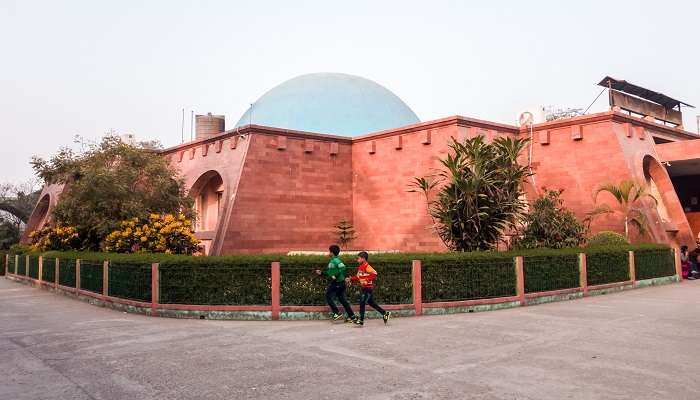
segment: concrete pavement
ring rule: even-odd
[[[700,282],[687,282],[565,302],[483,313],[393,319],[390,327],[371,319],[362,330],[323,321],[256,322],[179,320],[132,315],[97,307],[0,278],[0,399],[358,399],[539,399],[700,399],[700,340]]]

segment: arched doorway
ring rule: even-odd
[[[208,171],[200,176],[196,181],[190,190],[190,195],[194,200],[194,207],[196,214],[196,218],[194,224],[194,230],[196,235],[203,245],[205,254],[209,254],[216,232],[220,218],[223,212],[224,202],[224,191],[225,189],[222,177],[217,171]]]
[[[37,204],[28,221],[27,220],[26,232],[30,233],[34,231],[42,229],[46,224],[49,218],[49,210],[51,202],[50,203],[51,197],[46,193],[40,200]]]
[[[673,245],[678,245],[692,241],[692,235],[689,231],[689,225],[679,201],[673,185],[666,169],[656,158],[650,155],[644,155],[642,162],[644,182],[648,187],[651,194],[657,201],[655,209],[657,215],[650,215],[650,229],[652,233],[652,238],[658,241],[664,241]]]

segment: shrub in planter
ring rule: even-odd
[[[620,245],[628,245],[630,244],[624,236],[620,234],[614,232],[608,231],[603,231],[594,235],[588,240],[587,247],[611,246]]]

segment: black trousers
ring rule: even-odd
[[[360,320],[364,321],[366,305],[367,304],[383,315],[387,312],[377,304],[374,299],[373,294],[373,289],[366,288],[362,288],[362,292],[360,300]]]
[[[343,307],[348,316],[349,317],[353,317],[354,313],[346,297],[346,282],[339,282],[331,281],[328,286],[325,295],[326,301],[329,306],[334,314],[339,314],[339,310],[335,303],[334,298],[338,297],[337,298]]]

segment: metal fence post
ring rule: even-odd
[[[422,264],[420,260],[412,260],[412,289],[413,303],[416,317],[422,315]]]
[[[9,275],[9,254],[5,254],[4,266],[5,270],[5,274],[6,276]]]
[[[157,316],[157,309],[159,301],[159,263],[152,263],[151,268],[151,316]]]
[[[524,258],[521,256],[516,256],[515,259],[516,285],[516,294],[521,306],[526,305],[525,290],[524,264]]]
[[[103,260],[103,294],[104,296],[108,296],[109,290],[109,261],[105,260],[104,262]]]
[[[19,255],[15,255],[14,271],[14,275],[16,276],[18,272]]]
[[[579,253],[579,282],[584,296],[588,296],[587,268],[587,261],[585,253]]]
[[[81,284],[80,279],[80,259],[76,259],[76,265],[75,269],[76,279],[75,278],[76,284],[75,283],[76,288],[76,291],[79,291],[80,289]]]
[[[60,267],[59,268],[60,263],[59,258],[55,258],[55,278],[54,287],[57,288],[58,288],[59,283],[59,279]]]
[[[628,252],[628,256],[629,272],[630,280],[633,284],[634,285],[636,281],[636,275],[635,262],[634,251],[630,251]]]
[[[31,256],[27,255],[25,257],[25,277],[29,278],[29,273],[30,265],[29,261],[30,257]]]
[[[280,316],[280,262],[272,262],[271,265],[271,318],[274,320],[279,320]]]
[[[39,256],[38,259],[38,283],[40,288],[43,280],[43,256]]]

